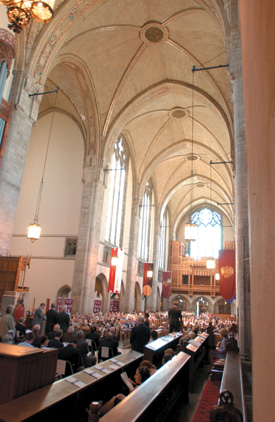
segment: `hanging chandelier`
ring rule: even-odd
[[[0,4],[7,6],[7,13],[10,24],[8,24],[8,28],[12,30],[16,33],[20,33],[29,23],[30,19],[34,19],[40,23],[45,23],[49,22],[52,18],[54,13],[53,10],[55,0],[45,0],[41,1],[27,0],[0,0]]]

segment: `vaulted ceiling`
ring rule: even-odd
[[[221,211],[233,223],[234,182],[233,177],[234,158],[233,119],[230,79],[227,67],[208,68],[228,64],[226,49],[227,17],[221,0],[142,0],[74,1],[58,2],[54,20],[43,28],[40,35],[47,30],[46,36],[56,50],[46,81],[46,87],[60,86],[56,107],[74,118],[81,128],[86,142],[86,151],[103,155],[119,133],[123,133],[128,143],[135,176],[135,185],[141,189],[151,177],[155,190],[155,200],[160,210],[164,205],[168,206],[172,224],[177,226],[190,210],[191,204],[193,209],[205,204]],[[52,99],[44,97],[40,109],[40,116],[49,111],[53,105]]]

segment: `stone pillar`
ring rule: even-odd
[[[156,215],[155,219],[154,230],[153,251],[153,261],[154,265],[153,278],[152,293],[147,299],[147,310],[154,312],[156,311],[157,303],[157,297],[158,277],[159,267],[158,263],[159,253],[159,246],[160,224],[160,220],[159,215]]]
[[[5,256],[9,254],[13,231],[14,224],[21,185],[28,149],[32,126],[37,117],[41,97],[29,97],[27,93],[33,93],[38,91],[38,86],[30,76],[26,79],[22,76],[22,72],[15,73],[12,91],[11,102],[15,103],[12,116],[0,172],[0,230],[1,234],[0,243],[0,255]],[[26,85],[21,89],[24,80]]]
[[[275,371],[275,360],[270,357],[274,355],[275,341],[273,331],[275,285],[274,281],[273,260],[275,253],[275,227],[274,220],[275,198],[275,173],[274,169],[275,145],[275,126],[274,109],[275,87],[274,80],[275,52],[274,48],[275,30],[274,20],[275,14],[275,4],[273,0],[251,1],[239,0],[241,32],[245,115],[248,181],[250,250],[251,288],[251,307],[253,379],[252,389],[253,393],[253,421],[272,421],[274,417],[274,403],[272,399],[275,389],[274,375]]]
[[[132,208],[131,223],[129,240],[128,259],[127,269],[126,288],[126,292],[124,298],[124,303],[121,303],[121,311],[126,312],[133,312],[134,308],[134,303],[135,285],[137,269],[138,244],[139,232],[140,219],[139,215],[139,211],[140,197],[133,197]]]
[[[76,253],[74,275],[72,291],[72,296],[74,300],[73,305],[73,312],[87,313],[92,312],[95,288],[95,284],[98,258],[98,253],[104,193],[104,186],[102,180],[98,177],[99,169],[96,157],[87,157],[84,175],[84,185],[81,210],[78,237],[77,251]]]
[[[241,354],[250,359],[251,357],[251,329],[250,306],[249,275],[249,249],[248,226],[248,199],[247,176],[247,164],[245,134],[242,71],[242,61],[238,6],[238,0],[231,1],[230,18],[231,16],[231,32],[229,42],[229,68],[231,76],[233,93],[234,117],[235,161],[235,223],[236,271],[236,289],[237,317],[239,329],[238,340]]]

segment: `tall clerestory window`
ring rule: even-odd
[[[116,246],[121,246],[122,238],[122,224],[124,209],[124,202],[126,186],[126,170],[128,159],[125,152],[125,148],[123,144],[123,138],[121,135],[116,141],[114,145],[114,149],[112,157],[111,167],[109,170],[109,189],[107,211],[105,235],[105,240]]]
[[[196,233],[196,240],[191,242],[190,249],[190,253],[191,257],[195,259],[199,259],[202,257],[209,257],[218,258],[222,243],[222,220],[220,214],[207,208],[205,208],[192,214],[191,218],[191,222],[196,224],[197,228]]]
[[[149,258],[150,231],[151,216],[152,206],[152,186],[151,182],[147,182],[141,206],[141,211],[140,234],[140,240],[139,257],[147,262]]]
[[[168,215],[167,208],[163,214],[162,214],[160,227],[159,246],[159,261],[158,263],[160,268],[165,270],[166,268],[166,247],[167,243],[168,227]]]

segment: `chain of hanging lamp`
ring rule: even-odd
[[[56,93],[53,112],[51,118],[50,128],[48,138],[45,157],[44,162],[39,190],[36,208],[33,223],[29,224],[27,238],[31,240],[31,244],[33,245],[35,240],[39,240],[41,232],[41,227],[38,222],[42,193],[44,185],[44,178],[47,160],[48,157],[49,147],[51,136],[53,124],[54,116],[54,112],[56,105],[57,99],[58,89],[55,91]]]
[[[191,128],[191,165],[190,196],[190,212],[189,223],[185,223],[185,239],[187,242],[194,241],[195,239],[196,224],[192,224],[191,218],[192,220],[193,204],[193,200],[194,178],[194,163],[193,165],[194,159],[194,73],[192,70],[192,110],[191,117],[192,121]]]
[[[29,23],[31,19],[34,19],[40,23],[46,23],[50,21],[53,17],[54,13],[53,11],[55,0],[45,0],[41,1],[29,0],[1,0],[0,3],[7,7],[7,13],[9,22],[8,28],[12,30],[16,33],[20,33]]]

